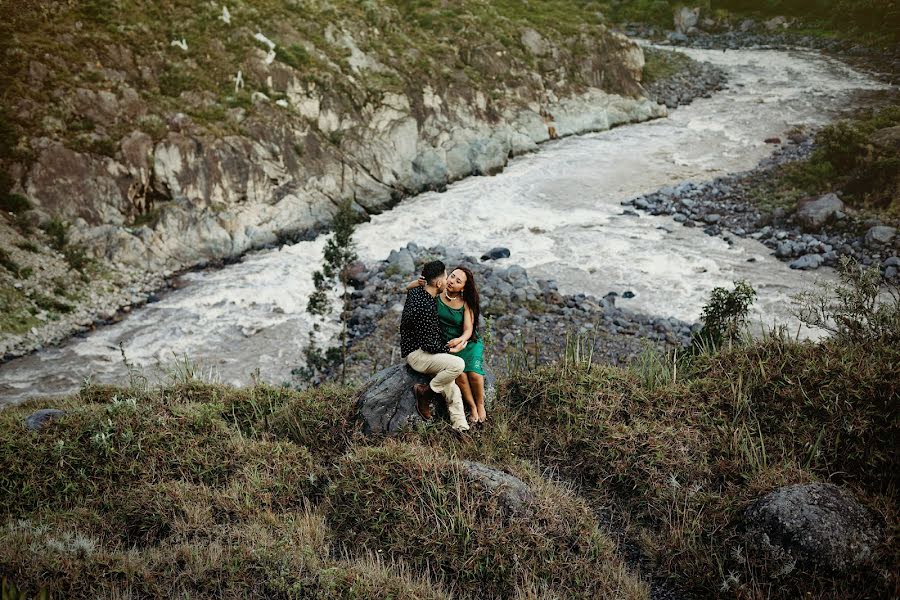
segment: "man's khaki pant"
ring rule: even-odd
[[[419,349],[407,355],[407,362],[411,368],[420,373],[434,375],[430,383],[431,389],[435,392],[443,395],[446,399],[452,427],[461,431],[469,430],[463,406],[461,391],[455,381],[457,377],[463,373],[465,365],[464,360],[460,357],[445,353],[439,354],[431,354]]]

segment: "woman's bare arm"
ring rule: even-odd
[[[418,279],[411,282],[404,288],[405,292],[416,288],[417,287],[422,287],[426,284],[424,278],[420,277]]]

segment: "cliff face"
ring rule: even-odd
[[[554,137],[606,129],[615,125],[664,115],[664,109],[641,96],[642,51],[635,44],[579,12],[545,14],[543,6],[517,14],[477,2],[443,3],[372,2],[364,3],[275,1],[208,3],[120,0],[116,2],[43,3],[7,16],[3,100],[16,144],[1,155],[9,176],[8,191],[26,197],[31,207],[3,222],[4,241],[46,243],[47,223],[69,224],[67,243],[94,258],[108,280],[129,281],[138,273],[165,274],[209,260],[236,256],[249,249],[302,236],[326,226],[341,200],[351,198],[361,212],[375,214],[410,194],[441,187],[470,174],[494,174],[512,157]],[[27,345],[28,331],[6,342],[6,350]],[[59,259],[59,248],[45,249],[50,261]],[[52,18],[45,12],[50,4],[61,12]],[[26,291],[38,283],[19,277]]]

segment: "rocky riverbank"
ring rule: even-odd
[[[727,82],[727,76],[723,70],[709,63],[694,61],[683,55],[673,57],[666,51],[653,48],[645,48],[648,64],[661,63],[661,67],[671,69],[672,72],[658,79],[651,79],[645,83],[644,88],[647,95],[650,99],[671,109],[690,104],[697,98],[708,98],[715,92],[723,89]]]
[[[483,320],[481,332],[486,344],[486,359],[491,369],[499,373],[507,372],[510,362],[541,364],[556,361],[576,351],[582,357],[590,355],[595,362],[622,365],[632,362],[649,346],[661,349],[680,347],[689,344],[692,332],[700,327],[671,318],[644,315],[628,310],[627,302],[634,295],[628,290],[611,290],[604,298],[560,294],[555,281],[531,278],[526,269],[514,264],[515,257],[483,260],[455,249],[442,247],[422,248],[412,243],[394,252],[388,259],[374,264],[356,263],[351,270],[352,295],[349,316],[349,378],[362,380],[380,369],[400,361],[398,329],[408,283],[415,279],[426,261],[440,259],[452,270],[456,265],[465,265],[474,271],[481,295]]]
[[[236,217],[247,212],[242,210],[229,215],[220,211],[177,209],[178,201],[162,203],[157,220],[134,227],[103,227],[107,234],[137,236],[155,248],[144,258],[133,256],[123,264],[110,256],[96,256],[97,251],[78,228],[72,229],[71,247],[85,248],[95,256],[95,266],[87,274],[77,272],[66,263],[63,249],[54,249],[40,239],[46,237],[39,228],[24,236],[15,223],[26,219],[41,224],[40,209],[32,209],[8,223],[0,221],[0,248],[8,248],[8,254],[18,268],[36,275],[27,277],[10,276],[9,314],[17,326],[0,338],[0,363],[58,343],[71,335],[85,332],[114,321],[135,308],[153,300],[167,289],[178,285],[178,274],[186,269],[203,268],[236,259],[246,250],[308,238],[323,228],[334,205],[330,201],[321,205],[326,212],[303,210],[293,215],[313,219],[304,225],[308,229],[278,226],[275,231],[270,229],[244,228],[251,234],[239,248],[233,245],[208,247],[224,217]],[[676,68],[646,86],[649,100],[627,100],[605,95],[585,98],[575,104],[561,99],[552,114],[548,112],[539,119],[548,126],[528,146],[478,145],[479,151],[469,155],[472,173],[492,172],[501,169],[510,156],[533,149],[553,136],[572,135],[617,124],[619,118],[631,118],[621,113],[619,103],[624,102],[649,116],[659,116],[664,110],[654,102],[675,106],[690,103],[695,97],[706,97],[723,86],[724,76],[719,69],[681,57]],[[175,213],[191,220],[201,217],[214,219],[218,225],[202,228],[206,233],[188,236],[195,242],[177,244],[184,260],[171,260],[171,242],[181,235],[169,228],[179,228]],[[67,294],[46,310],[34,311],[28,308],[36,297],[53,296],[53,289],[65,289]],[[463,170],[432,181],[428,186],[443,188],[450,180],[466,175]],[[198,129],[189,119],[181,119],[179,135]],[[150,175],[165,166],[167,159],[147,164]],[[485,152],[497,154],[490,167],[477,162],[486,156]],[[184,166],[201,157],[173,156]],[[134,243],[119,247],[126,253],[140,250]],[[194,186],[183,172],[179,179],[186,186]],[[391,195],[390,203],[414,190]],[[374,204],[364,210],[376,211],[388,206]],[[163,146],[145,148],[154,156]],[[468,136],[472,143],[481,138]],[[522,119],[524,112],[511,119]],[[455,127],[448,122],[440,126]],[[0,268],[0,279],[6,274]]]
[[[885,81],[894,82],[900,69],[900,46],[894,45],[874,47],[855,40],[827,35],[813,35],[801,22],[783,17],[774,17],[766,20],[749,18],[738,21],[707,17],[698,9],[685,9],[676,13],[672,31],[643,23],[632,23],[624,26],[624,31],[628,36],[657,41],[677,46],[727,51],[741,48],[762,47],[783,50],[798,48],[817,50],[840,59],[859,68],[870,71]]]
[[[841,257],[849,257],[866,266],[877,265],[885,279],[896,280],[900,274],[900,238],[896,228],[847,207],[836,192],[802,200],[791,210],[779,206],[773,210],[760,206],[759,198],[767,193],[773,170],[786,163],[808,158],[813,148],[813,139],[806,135],[798,133],[777,148],[771,157],[764,160],[753,170],[699,183],[687,182],[632,199],[623,201],[623,205],[654,215],[671,215],[674,222],[686,227],[701,227],[709,235],[721,237],[731,244],[734,237],[750,237],[758,240],[774,251],[774,255],[794,269],[812,270],[824,266],[836,266]]]

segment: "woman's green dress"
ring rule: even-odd
[[[464,319],[465,306],[458,309],[454,309],[446,305],[439,295],[436,300],[437,306],[437,311],[444,339],[447,342],[462,335]],[[465,372],[473,372],[483,376],[483,345],[481,339],[470,339],[466,347],[456,355],[464,359],[465,363]]]

